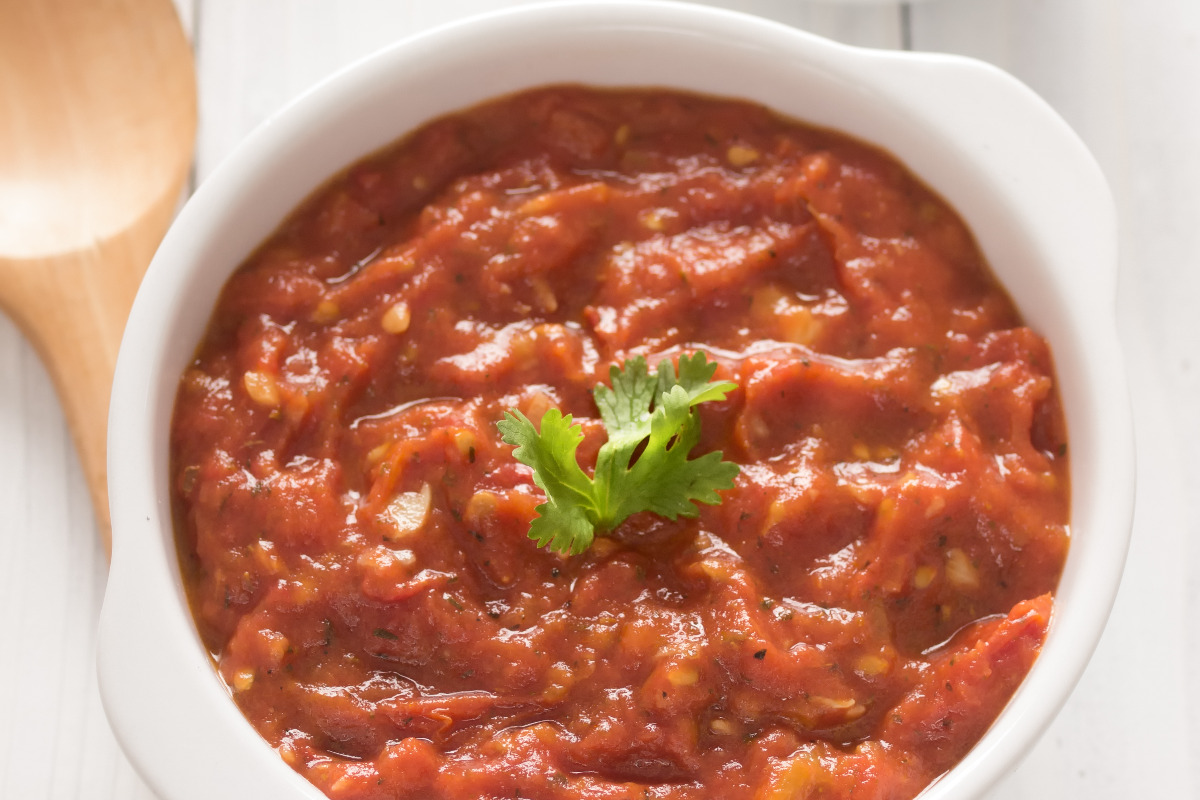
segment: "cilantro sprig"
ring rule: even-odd
[[[514,458],[533,469],[533,481],[546,492],[548,501],[538,506],[528,537],[561,553],[580,554],[591,544],[595,535],[610,532],[631,514],[648,510],[674,520],[679,516],[694,517],[699,513],[696,503],[720,504],[719,490],[732,488],[739,466],[723,460],[719,450],[689,460],[690,449],[700,440],[700,420],[694,407],[703,402],[723,399],[737,385],[729,381],[711,381],[717,366],[701,352],[679,358],[678,376],[670,358],[659,362],[656,376],[650,375],[644,357],[638,356],[610,369],[611,388],[597,383],[593,396],[609,438],[599,450],[593,475],[590,479],[577,462],[576,450],[583,438],[582,427],[558,409],[550,408],[540,420],[540,430],[520,411],[512,408],[497,425],[505,443],[515,446]]]

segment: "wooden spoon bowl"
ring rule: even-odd
[[[170,221],[190,165],[196,124],[196,92],[192,53],[170,0],[0,0],[0,247],[0,304],[29,338],[46,363],[63,405],[90,489],[102,539],[110,546],[106,477],[106,429],[111,382],[123,328],[139,282]]]

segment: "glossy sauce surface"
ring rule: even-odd
[[[886,154],[837,134],[802,126],[750,105],[668,93],[550,88],[505,99],[433,123],[391,149],[353,166],[304,204],[228,282],[196,360],[182,378],[173,428],[172,477],[183,567],[197,623],[241,709],[286,761],[333,798],[909,798],[964,755],[1001,709],[1038,654],[1068,544],[1066,434],[1046,342],[1024,326],[955,213]],[[504,410],[516,406],[536,421],[552,405],[584,423],[586,465],[604,439],[590,391],[612,364],[638,353],[653,361],[703,349],[739,387],[725,402],[702,404],[702,452],[717,449],[742,466],[735,488],[693,520],[635,515],[579,558],[539,550],[524,536],[542,494],[495,431]]]

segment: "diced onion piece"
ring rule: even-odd
[[[283,571],[283,563],[274,551],[274,543],[268,540],[260,540],[250,546],[250,551],[253,555],[256,563],[263,572],[269,575],[276,575]]]
[[[669,682],[675,686],[689,686],[697,683],[699,679],[699,674],[695,666],[690,664],[683,664],[671,668],[667,671],[666,676]]]
[[[828,779],[828,773],[822,766],[820,761],[810,750],[802,749],[786,759],[755,795],[756,800],[789,800],[817,796],[824,793]]]
[[[924,565],[917,568],[914,572],[912,580],[913,587],[919,589],[925,589],[932,583],[937,571],[936,569],[927,565]]]
[[[379,464],[389,452],[393,446],[391,442],[385,442],[376,446],[369,451],[366,456],[366,462],[371,465]]]
[[[763,325],[768,324],[776,318],[781,311],[785,310],[790,305],[782,289],[774,283],[769,283],[755,290],[751,299],[749,312],[753,321]]]
[[[538,308],[545,313],[554,313],[558,308],[558,299],[549,283],[541,276],[535,275],[529,279]]]
[[[593,540],[593,544],[590,548],[590,552],[595,559],[602,559],[607,557],[617,551],[620,547],[619,543],[610,537],[600,536]]]
[[[535,422],[539,422],[547,411],[551,408],[556,406],[557,401],[544,392],[540,391],[535,391],[528,396],[522,399],[521,404],[523,413],[531,420]]]
[[[657,232],[663,231],[665,227],[665,217],[662,209],[650,209],[639,213],[638,217],[642,225],[649,230]]]
[[[748,438],[752,444],[767,443],[773,441],[773,435],[770,426],[757,413],[752,413],[747,415],[743,415],[742,421]]]
[[[876,446],[873,451],[873,458],[878,462],[887,462],[896,459],[901,454],[894,448],[886,444]]]
[[[768,509],[762,528],[763,532],[767,532],[780,523],[786,520],[791,516],[788,501],[781,499],[775,499],[771,503]]]
[[[735,167],[744,167],[758,160],[761,155],[757,149],[749,146],[738,144],[734,144],[727,149],[726,156],[729,163]]]
[[[946,553],[946,577],[951,584],[962,590],[978,589],[980,582],[978,572],[965,552],[958,548],[953,548]]]
[[[812,343],[820,332],[822,326],[813,316],[809,309],[800,305],[794,305],[779,315],[778,320],[781,335],[787,341],[798,344],[807,345]]]
[[[890,523],[896,514],[896,501],[894,497],[889,496],[884,498],[879,504],[877,508],[877,522],[884,524]]]
[[[325,324],[335,321],[340,315],[340,309],[337,303],[331,300],[323,299],[316,307],[311,315],[311,320],[316,323],[321,324]]]
[[[408,304],[402,301],[398,301],[385,312],[382,319],[382,325],[385,331],[391,334],[401,334],[408,330],[411,322],[411,313]]]
[[[473,461],[476,442],[475,434],[471,431],[466,429],[458,429],[453,434],[453,440],[461,457],[468,460]]]
[[[428,483],[423,483],[420,490],[415,492],[404,492],[396,495],[388,505],[386,515],[395,528],[397,536],[407,536],[417,532],[426,524],[431,508],[431,491]]]
[[[395,562],[405,567],[410,568],[414,567],[417,561],[415,553],[411,550],[406,549],[390,551]]]
[[[481,490],[474,493],[468,501],[463,515],[465,520],[471,525],[478,526],[494,514],[498,505],[498,498],[493,492],[486,490]]]
[[[821,696],[812,696],[811,700],[816,705],[835,710],[845,710],[853,708],[857,703],[856,699],[852,697],[846,698],[832,698]]]
[[[717,735],[730,736],[736,734],[736,727],[730,720],[722,717],[718,717],[711,720],[709,724],[710,732]]]
[[[297,769],[302,762],[302,757],[292,740],[285,739],[278,751],[285,762],[294,769]]]
[[[706,558],[697,562],[697,568],[711,579],[718,582],[725,582],[729,580],[733,571],[731,565],[721,560],[713,558]]]
[[[548,193],[542,193],[531,197],[523,203],[517,210],[518,214],[530,216],[543,214],[551,210],[555,204],[555,200],[554,196]]]
[[[554,703],[563,699],[573,683],[573,675],[569,666],[562,662],[558,662],[547,671],[548,684],[542,693],[542,702]]]
[[[232,687],[235,692],[244,692],[250,689],[254,683],[255,675],[253,669],[240,669],[232,677]]]
[[[243,385],[251,399],[256,403],[263,406],[272,407],[278,406],[280,399],[278,384],[270,374],[259,371],[247,371],[243,376]]]
[[[926,510],[925,515],[927,519],[931,519],[943,512],[946,506],[946,502],[944,497],[940,495],[936,495],[931,500]]]
[[[831,168],[830,157],[827,152],[818,152],[804,157],[801,162],[801,166],[808,181],[816,183],[817,182],[823,181],[827,178]]]
[[[891,668],[891,664],[889,660],[878,654],[867,654],[860,657],[855,664],[855,670],[859,673],[866,676],[876,676],[883,675],[889,672]]]
[[[274,667],[281,666],[290,648],[289,640],[282,633],[264,628],[257,633],[265,656]]]

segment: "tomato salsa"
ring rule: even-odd
[[[888,154],[835,132],[805,126],[748,103],[666,92],[552,87],[497,100],[435,121],[345,171],[303,204],[229,279],[178,393],[171,438],[171,476],[182,570],[198,627],[237,706],[287,763],[333,799],[768,800],[913,797],[962,757],[988,728],[1038,656],[1068,544],[1067,436],[1047,343],[1024,324],[956,213]],[[741,467],[733,487],[691,519],[636,513],[577,557],[540,548],[526,536],[544,495],[495,427],[510,407],[537,421],[552,407],[583,424],[580,464],[589,469],[605,436],[591,392],[613,366],[639,354],[651,364],[700,351],[719,364],[715,377],[738,385],[723,401],[702,403],[699,453],[718,450]]]

